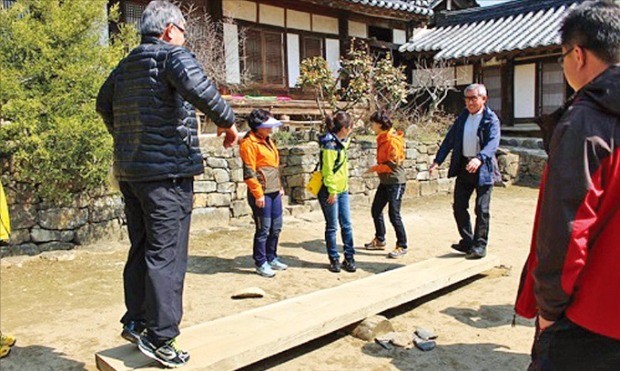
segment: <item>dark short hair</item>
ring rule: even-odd
[[[253,109],[249,115],[248,120],[248,125],[252,131],[258,130],[257,129],[258,125],[259,126],[269,119],[271,116],[270,112],[262,109]]]
[[[587,1],[579,5],[570,12],[563,21],[560,31],[561,37],[561,42],[563,46],[573,46],[577,45],[589,50],[604,62],[608,64],[615,64],[620,63],[620,6],[609,0],[601,1]]]
[[[382,130],[388,130],[392,128],[393,124],[389,116],[387,111],[383,109],[380,109],[382,110],[377,111],[371,115],[370,120],[372,122],[380,124]]]
[[[350,128],[352,125],[352,121],[350,116],[347,112],[343,111],[338,111],[332,116],[327,116],[325,120],[325,126],[327,131],[333,133],[337,133],[344,128]]]

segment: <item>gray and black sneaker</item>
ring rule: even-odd
[[[121,337],[130,342],[136,344],[138,344],[140,337],[142,333],[145,329],[145,323],[142,321],[130,321],[129,323],[124,325],[121,333]]]
[[[356,268],[355,260],[352,258],[345,258],[342,263],[342,269],[343,269],[348,272],[356,272],[357,266]]]
[[[146,335],[142,335],[138,343],[138,347],[142,353],[148,357],[157,361],[167,368],[176,368],[184,366],[190,359],[189,353],[179,349],[176,343],[176,339],[170,339],[158,347],[157,345],[150,341]]]

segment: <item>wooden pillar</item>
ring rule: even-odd
[[[510,56],[502,66],[502,114],[502,121],[504,125],[510,126],[514,126],[514,58]]]

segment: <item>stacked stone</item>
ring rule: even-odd
[[[249,215],[251,211],[247,202],[247,187],[243,180],[243,164],[238,152],[238,148],[230,149],[225,149],[221,147],[212,147],[203,150],[206,158],[204,174],[196,177],[194,183],[194,199],[193,222],[210,226],[227,225],[231,217],[237,218]]]
[[[408,142],[404,164],[407,177],[407,197],[414,197],[425,196],[437,193],[446,193],[451,192],[453,185],[453,180],[447,179],[447,170],[443,169],[431,175],[428,170],[439,147],[437,142]],[[292,203],[299,204],[311,203],[317,198],[304,189],[318,161],[318,155],[319,149],[317,143],[312,142],[304,145],[282,148],[280,150],[283,180],[286,194],[290,195]],[[348,152],[349,160],[349,190],[351,202],[355,204],[370,202],[379,183],[378,176],[374,173],[366,173],[367,169],[376,164],[376,142],[362,140],[351,144]]]
[[[22,183],[10,183],[5,188],[9,205],[12,230],[9,246],[1,246],[0,256],[15,255],[35,255],[45,251],[58,250],[70,250],[76,245],[84,245],[104,239],[115,240],[121,239],[125,232],[122,227],[124,223],[123,203],[119,195],[103,191],[79,194],[72,201],[62,205],[53,205],[40,200],[32,186]]]

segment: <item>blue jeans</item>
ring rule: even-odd
[[[248,201],[253,213],[256,228],[254,236],[253,249],[253,258],[257,267],[261,266],[268,261],[270,262],[277,257],[277,246],[283,223],[282,212],[282,198],[279,192],[265,194],[265,204],[263,208],[258,208],[255,203],[255,199],[252,194],[248,191]]]
[[[344,246],[344,255],[347,260],[353,259],[355,252],[354,248],[353,235],[350,212],[349,199],[348,190],[337,195],[337,201],[330,205],[327,201],[329,195],[326,188],[322,187],[318,195],[318,199],[322,209],[326,222],[325,237],[329,258],[337,260],[339,257],[337,246],[336,234],[338,229],[338,222],[340,225],[342,238]]]

